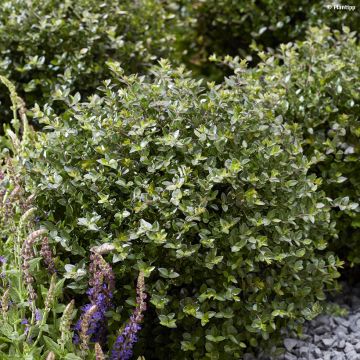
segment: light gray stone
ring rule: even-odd
[[[323,325],[321,325],[314,329],[314,333],[318,335],[323,335],[329,332],[330,331],[330,327]]]
[[[332,347],[336,340],[335,338],[324,338],[321,340],[324,345],[329,348]]]
[[[353,345],[351,343],[347,342],[345,347],[344,352],[347,354],[355,351]]]
[[[287,351],[288,350],[290,352],[298,345],[298,341],[297,339],[287,338],[284,341],[284,345]]]
[[[303,347],[300,347],[299,351],[299,355],[303,357],[305,357],[309,355],[310,353],[310,348],[305,346],[301,346]]]
[[[360,360],[360,355],[355,352],[357,351],[351,351],[351,352],[346,354],[346,359],[349,360]]]
[[[360,337],[360,333],[353,333],[355,334],[351,334],[348,341],[349,342],[353,345],[356,345],[359,341]]]
[[[285,353],[284,360],[297,360],[297,357],[294,355],[290,353],[287,353],[286,355]]]
[[[335,324],[336,322],[337,324],[342,326],[347,327],[349,326],[349,322],[348,319],[341,317],[334,317]]]
[[[322,351],[317,347],[315,347],[312,352],[315,358],[317,359],[321,358],[322,354]]]
[[[322,338],[323,337],[315,334],[313,337],[314,341],[314,343],[319,343],[321,340]]]

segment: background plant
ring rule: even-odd
[[[334,29],[340,29],[344,24],[353,30],[358,30],[359,20],[359,13],[356,9],[351,11],[328,9],[325,2],[319,1],[297,1],[263,0],[259,1],[251,0],[200,0],[194,1],[180,0],[176,2],[181,10],[178,14],[183,14],[182,19],[187,24],[183,28],[183,32],[178,32],[178,46],[183,46],[184,52],[183,60],[195,71],[218,81],[222,81],[224,73],[228,73],[226,68],[217,66],[209,61],[209,57],[214,53],[218,56],[239,55],[243,58],[251,59],[251,64],[256,64],[259,60],[256,49],[265,50],[269,48],[276,49],[280,44],[296,40],[301,40],[305,38],[305,33],[309,26],[319,26],[327,25]]]
[[[83,0],[77,1],[69,0],[63,1],[53,0],[49,1],[39,0],[33,1],[1,0],[0,27],[0,75],[5,75],[16,84],[17,90],[30,109],[34,103],[56,102],[72,92],[80,91],[83,96],[90,94],[98,87],[101,81],[109,77],[109,71],[105,63],[110,59],[121,61],[125,69],[130,72],[144,71],[156,58],[171,55],[174,49],[174,34],[169,30],[176,25],[173,14],[166,9],[165,3],[159,0],[124,1],[118,2],[111,1]],[[0,98],[2,104],[0,117],[1,122],[7,122],[8,116],[5,110],[10,107],[7,95],[3,94]]]

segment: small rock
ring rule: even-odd
[[[342,317],[334,317],[334,321],[339,325],[346,327],[350,326],[349,325],[349,321],[346,319]]]
[[[299,352],[300,356],[305,357],[309,355],[310,354],[310,350],[309,347],[302,346],[301,348],[300,346]]]
[[[318,359],[322,356],[322,352],[317,346],[315,349],[314,347],[313,353],[314,357]]]
[[[346,345],[344,351],[346,354],[350,353],[355,351],[353,345],[349,343],[346,343]]]
[[[285,353],[284,360],[297,360],[297,357],[296,356],[289,353],[287,353],[286,355]]]
[[[360,338],[359,341],[354,347],[356,352],[359,353],[360,353]]]
[[[331,358],[331,360],[346,360],[346,358],[344,354],[340,352],[336,352],[338,351],[334,352],[333,351]]]
[[[338,341],[337,348],[341,349],[345,348],[346,343],[344,339],[340,339],[342,340]]]
[[[347,360],[360,360],[360,355],[355,352],[356,351],[353,351],[349,352],[347,355],[346,353]]]
[[[319,343],[321,341],[322,337],[318,335],[315,334],[314,337],[314,341],[315,343]]]
[[[314,333],[318,335],[323,335],[329,331],[330,330],[328,326],[322,325],[314,329]]]
[[[290,352],[298,345],[298,340],[290,338],[286,338],[284,341],[284,345],[286,349]]]
[[[335,342],[335,338],[324,338],[323,340],[322,338],[322,343],[327,347],[331,347]]]
[[[341,325],[336,329],[335,329],[334,333],[341,341],[341,339],[345,339],[347,337],[348,329],[345,327]]]
[[[309,335],[305,333],[303,335],[302,333],[301,340],[304,341],[308,341],[312,339],[312,336]]]
[[[316,324],[321,325],[328,325],[329,323],[329,316],[323,315],[321,315],[317,317],[314,321]]]

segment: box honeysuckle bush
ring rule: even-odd
[[[360,82],[359,78],[360,68],[360,48],[356,34],[346,27],[341,31],[332,31],[327,27],[320,29],[310,28],[306,41],[282,45],[276,55],[261,53],[262,63],[246,74],[252,77],[253,86],[257,86],[263,92],[273,92],[283,99],[287,111],[279,111],[277,115],[283,115],[288,123],[298,124],[302,127],[303,145],[305,152],[311,163],[311,171],[322,178],[322,188],[333,201],[332,217],[337,220],[336,236],[331,243],[332,249],[339,255],[353,264],[360,264],[360,156]],[[240,65],[231,64],[236,68],[241,69]]]
[[[160,0],[115,1],[105,0],[68,0],[64,1],[56,0],[47,1],[43,0],[26,1],[18,0],[0,0],[0,75],[4,75],[14,82],[18,92],[24,99],[29,109],[36,103],[53,102],[57,103],[71,92],[79,91],[83,94],[91,94],[103,80],[110,76],[106,62],[110,59],[121,61],[123,68],[130,72],[144,71],[157,57],[170,56],[174,51],[174,34],[170,30],[176,28],[176,20],[172,11]],[[1,93],[0,100],[3,104],[0,114],[1,123],[9,119],[5,111],[9,108],[7,93]]]
[[[145,357],[160,359],[238,359],[243,352],[276,343],[284,326],[300,331],[301,323],[320,314],[326,291],[336,289],[337,268],[342,264],[326,247],[335,225],[330,216],[331,202],[319,188],[322,180],[308,171],[312,164],[303,153],[300,125],[286,123],[287,99],[271,89],[264,91],[239,72],[220,85],[194,80],[183,67],[174,69],[164,60],[151,70],[151,76],[127,76],[116,62],[109,64],[114,74],[113,79],[104,81],[99,93],[81,102],[77,95],[69,99],[67,111],[58,113],[49,106],[34,108],[33,113],[44,127],[33,146],[28,146],[22,153],[20,161],[27,170],[26,191],[34,194],[41,226],[48,230],[48,238],[73,281],[64,289],[82,295],[86,289],[86,279],[81,274],[91,249],[108,249],[106,259],[119,277],[119,284],[124,290],[117,294],[117,300],[125,300],[139,271],[144,273],[150,308],[145,315],[144,327],[137,345]],[[114,314],[123,314],[127,308],[119,306]]]

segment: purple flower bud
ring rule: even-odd
[[[42,315],[39,309],[36,309],[35,314],[35,318],[36,322],[40,322],[42,319]]]

